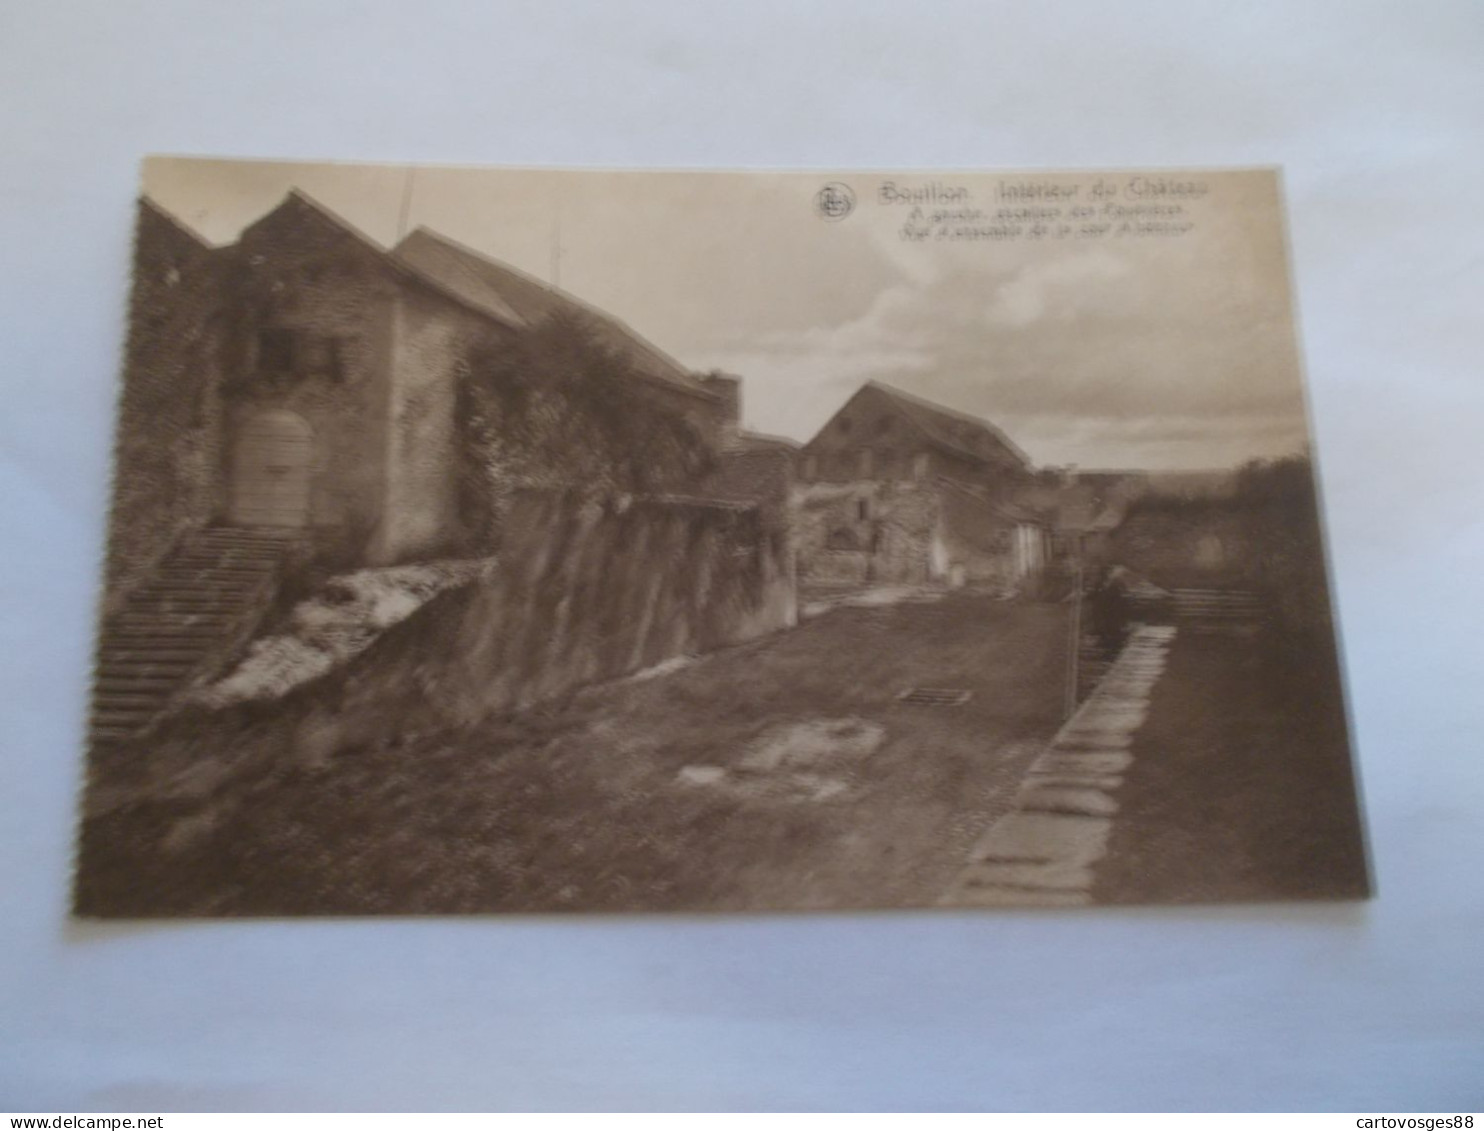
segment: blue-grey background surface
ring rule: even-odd
[[[509,1108],[1258,1108],[1445,1111],[1484,1106],[1484,700],[1480,690],[1484,356],[1484,7],[1476,2],[1387,2],[729,3],[167,2],[7,3],[0,5],[0,730],[0,1109]],[[1043,167],[1284,164],[1311,393],[1380,900],[1356,905],[721,919],[307,922],[79,927],[66,921],[66,889],[137,159],[146,152],[517,164],[760,167]]]

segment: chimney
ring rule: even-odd
[[[739,444],[740,420],[741,378],[715,370],[699,377],[703,386],[719,398],[715,408],[714,426],[717,443],[723,449],[734,448]]]

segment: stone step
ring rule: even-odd
[[[139,688],[131,690],[102,690],[95,685],[94,703],[126,707],[138,704],[147,704],[158,700],[163,697],[160,689],[155,687]]]
[[[178,632],[220,634],[235,618],[222,614],[200,615],[178,614],[151,616],[136,614],[122,616],[111,623],[105,631],[106,636],[165,635]]]
[[[126,689],[135,686],[146,688],[162,687],[166,689],[173,689],[181,685],[182,681],[194,668],[195,664],[186,664],[164,669],[152,666],[134,667],[105,667],[95,673],[93,685],[95,695],[101,690]]]
[[[110,617],[109,624],[121,616],[146,617],[152,620],[187,618],[236,617],[254,604],[250,601],[232,602],[221,601],[212,603],[196,602],[185,604],[166,604],[155,602],[139,606],[129,605]]]
[[[151,695],[161,692],[168,692],[179,686],[180,680],[178,673],[170,675],[109,672],[94,680],[93,687],[95,699],[107,695],[138,693],[144,695]]]
[[[283,555],[281,550],[271,548],[199,546],[184,548],[161,564],[213,562],[239,564],[244,564],[259,568],[279,562]]]
[[[233,536],[237,537],[271,539],[286,542],[296,540],[301,534],[299,528],[280,526],[249,526],[220,523],[201,527],[196,532],[196,536]]]
[[[102,666],[118,663],[127,664],[169,665],[177,663],[192,663],[199,659],[202,649],[198,646],[188,646],[156,643],[146,640],[109,640],[105,638],[99,650],[97,665]]]
[[[254,547],[281,549],[290,544],[294,539],[271,534],[258,535],[245,530],[235,530],[229,531],[219,528],[201,532],[193,536],[190,544],[203,545],[238,545]]]
[[[214,578],[207,576],[194,576],[189,578],[155,581],[134,590],[131,596],[137,598],[159,596],[211,597],[221,595],[240,597],[249,595],[257,586],[256,580],[250,582],[237,578]]]
[[[187,579],[209,574],[213,576],[242,578],[261,577],[271,573],[276,563],[276,559],[259,563],[216,555],[197,558],[179,558],[162,567],[156,576],[162,579],[175,577]]]
[[[1176,602],[1175,608],[1182,611],[1214,611],[1218,612],[1229,611],[1241,612],[1262,610],[1263,606],[1258,603],[1230,602]]]
[[[105,630],[117,625],[141,624],[180,625],[217,623],[226,620],[234,619],[233,613],[226,611],[214,611],[186,610],[170,612],[159,610],[136,610],[127,607],[109,618]]]
[[[205,636],[218,637],[233,618],[193,618],[176,617],[144,617],[136,620],[116,621],[109,624],[104,632],[104,644],[110,646],[120,642],[136,646],[141,640],[164,639],[174,636],[193,638]]]
[[[131,601],[147,600],[163,598],[173,599],[206,600],[221,598],[242,599],[251,595],[251,587],[234,582],[206,580],[184,580],[169,584],[157,584],[135,590],[131,595]]]
[[[127,740],[135,735],[139,728],[133,725],[117,724],[104,724],[94,723],[89,730],[90,740],[94,746]]]
[[[95,688],[92,706],[95,713],[102,710],[134,711],[149,709],[169,697],[169,689],[151,688],[133,691],[123,690],[99,690]]]
[[[267,573],[250,575],[232,574],[220,574],[210,571],[196,571],[187,573],[163,573],[158,576],[151,591],[179,591],[253,593],[260,589],[271,575]]]
[[[143,597],[158,595],[210,596],[224,594],[238,596],[250,594],[260,586],[263,577],[212,576],[208,571],[179,577],[159,577],[132,591],[131,597]]]
[[[163,603],[195,607],[199,606],[216,605],[235,610],[252,604],[255,594],[244,592],[217,592],[196,594],[166,593],[150,593],[141,597],[136,595],[120,612],[153,608]]]
[[[271,572],[278,564],[282,555],[246,556],[230,551],[207,551],[176,554],[160,564],[159,571],[184,570],[197,571],[202,570],[225,569],[256,573]]]
[[[134,706],[122,706],[110,704],[97,704],[93,710],[90,722],[90,728],[94,726],[125,727],[140,727],[158,714],[166,702],[162,699],[156,702]]]
[[[191,604],[212,603],[242,604],[254,595],[250,589],[240,586],[214,585],[199,586],[195,583],[178,587],[154,589],[147,591],[137,591],[130,597],[129,608],[166,601]]]
[[[1208,608],[1250,608],[1261,607],[1262,602],[1257,601],[1235,600],[1195,599],[1177,598],[1174,603],[1179,607]]]
[[[123,671],[148,669],[181,670],[193,664],[200,656],[201,648],[179,648],[167,653],[122,649],[100,655],[95,667],[100,670],[106,668]]]
[[[1194,617],[1248,617],[1262,615],[1264,610],[1260,607],[1222,606],[1211,606],[1207,607],[1177,606],[1175,612],[1177,616]]]
[[[204,556],[211,555],[250,558],[257,560],[276,560],[282,557],[285,548],[275,544],[258,544],[221,541],[217,542],[201,541],[182,548],[179,556]]]
[[[181,547],[179,553],[184,554],[202,554],[206,553],[260,556],[266,558],[279,558],[284,554],[287,548],[285,544],[270,542],[250,542],[230,540],[197,540]]]
[[[240,545],[258,548],[282,549],[294,540],[273,534],[257,534],[245,529],[210,528],[193,535],[189,543],[195,545]]]
[[[193,616],[231,616],[246,608],[251,602],[244,598],[205,598],[185,599],[161,597],[143,601],[131,601],[127,607],[116,615],[130,615],[156,617]]]
[[[287,532],[241,530],[216,526],[196,533],[181,544],[131,596],[123,609],[107,618],[102,628],[95,666],[90,738],[95,745],[127,740],[167,708],[173,698],[203,661],[242,621],[260,599],[292,540]]]
[[[133,666],[177,666],[196,663],[206,645],[207,637],[200,634],[184,638],[160,639],[154,636],[124,635],[105,637],[95,664],[99,668],[112,665]]]

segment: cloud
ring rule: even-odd
[[[860,385],[873,378],[901,382],[931,371],[940,364],[941,341],[925,311],[930,301],[927,294],[912,283],[902,283],[881,289],[862,314],[833,325],[818,325],[798,330],[763,332],[693,356],[689,360],[699,368],[718,368],[744,376],[744,416],[752,427],[807,440]]]
[[[1297,450],[1307,434],[1293,338],[1281,298],[1257,289],[1195,284],[1179,270],[1156,270],[1098,247],[1029,262],[951,263],[932,280],[900,279],[880,289],[858,315],[789,332],[765,332],[732,343],[704,360],[743,375],[748,421],[755,427],[805,440],[864,382],[876,378],[1003,426],[1038,462],[1159,468],[1222,466]]]
[[[1073,312],[1070,305],[1086,285],[1107,283],[1129,275],[1128,264],[1101,248],[1048,261],[1028,264],[999,286],[989,307],[988,316],[992,324],[1016,327],[1025,326],[1052,314],[1064,321],[1069,320]]]

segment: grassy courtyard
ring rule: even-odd
[[[391,737],[382,744],[341,750],[322,768],[285,763],[251,780],[235,780],[204,801],[145,804],[96,818],[84,830],[77,887],[84,913],[124,916],[681,909],[721,910],[920,906],[936,901],[985,824],[1009,806],[1025,766],[1057,727],[1062,703],[1067,611],[1063,606],[1008,603],[960,592],[934,602],[832,609],[794,630],[704,657],[668,672],[583,690],[568,701],[457,732]],[[915,685],[971,691],[962,706],[923,706],[899,702],[898,693]]]
[[[1184,634],[1173,643],[1167,670],[1153,691],[1148,720],[1134,737],[1132,768],[1118,796],[1120,809],[1107,856],[1098,869],[1097,899],[1111,902],[1191,902],[1363,897],[1367,890],[1367,866],[1346,733],[1344,708],[1327,640],[1310,642],[1300,651],[1279,640]]]

